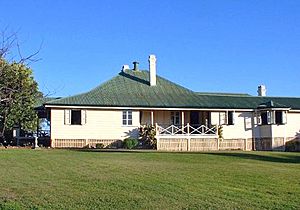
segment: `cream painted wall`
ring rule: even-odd
[[[289,137],[293,137],[297,135],[298,132],[300,136],[300,115],[299,111],[298,113],[293,113],[289,112],[287,116],[287,121],[286,132],[286,136]]]
[[[86,109],[86,124],[82,125],[68,125],[64,124],[64,109],[51,109],[51,139],[119,139],[121,140],[127,137],[132,136],[138,136],[138,127],[140,126],[139,119],[139,111],[132,111],[133,122],[133,126],[122,126],[122,110],[104,110]]]
[[[106,110],[86,109],[86,124],[82,125],[64,125],[64,109],[52,109],[51,110],[51,138],[54,139],[123,139],[129,136],[138,136],[138,128],[140,125],[140,111],[132,111],[133,119],[133,126],[122,126],[122,110]],[[246,138],[252,138],[252,136],[257,138],[264,137],[293,137],[297,135],[297,132],[300,132],[300,113],[288,113],[287,118],[287,125],[267,125],[259,126],[255,124],[254,116],[253,112],[235,112],[235,125],[223,125],[223,135],[225,139]],[[170,125],[170,116],[171,111],[154,111],[154,123],[158,123],[160,125]],[[211,124],[214,125],[222,123],[225,112],[216,112],[211,112]],[[142,115],[141,124],[151,124],[151,111],[141,111]],[[184,123],[190,122],[190,112],[185,110],[184,114],[185,118]]]
[[[220,113],[218,112],[211,112],[211,124],[214,125],[219,125],[220,124],[219,120],[220,116],[219,117]]]
[[[273,130],[272,125],[259,125],[258,127],[260,130],[260,135],[256,137],[261,138],[268,138],[272,137]]]
[[[252,112],[235,112],[235,124],[233,125],[225,125],[223,130],[225,139],[238,138],[252,138],[253,128],[253,116]]]
[[[219,124],[217,125],[223,124],[223,136],[225,139],[248,138],[252,138],[253,128],[252,126],[253,122],[253,116],[252,112],[235,112],[234,115],[234,121],[235,121],[234,125],[226,125],[224,121],[225,117],[225,112],[211,112],[211,124],[214,125]]]
[[[265,137],[295,137],[300,131],[300,113],[294,113],[288,112],[287,117],[287,124],[280,125],[274,124],[276,125],[262,125],[258,126],[260,130],[260,137],[264,138]]]

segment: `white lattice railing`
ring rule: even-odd
[[[209,127],[204,125],[191,125],[188,123],[185,125],[172,125],[164,126],[156,124],[156,135],[161,135],[165,136],[170,135],[172,136],[177,135],[202,135],[213,136],[218,135],[218,127],[217,125],[213,125]]]

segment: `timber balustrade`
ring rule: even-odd
[[[185,125],[160,125],[156,124],[156,135],[159,136],[170,136],[178,135],[191,136],[195,135],[210,136],[214,136],[218,135],[218,127],[217,125],[213,125],[209,127],[205,125],[191,125],[188,123]]]

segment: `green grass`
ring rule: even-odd
[[[136,209],[300,209],[300,153],[262,152],[223,152],[201,153],[170,153],[148,152],[93,152],[69,150],[12,150],[0,149],[0,209]]]

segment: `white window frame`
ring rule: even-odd
[[[170,120],[172,125],[181,125],[180,112],[178,111],[171,111],[170,116]]]
[[[76,109],[65,109],[64,112],[64,124],[66,125],[70,125],[74,126],[78,125],[82,125],[86,124],[86,119],[87,117],[86,110]],[[73,110],[80,111],[81,111],[81,123],[79,124],[72,124],[72,112]]]
[[[122,113],[122,125],[125,126],[132,126],[133,124],[133,119],[132,110],[123,110]]]
[[[233,110],[229,110],[224,112],[219,112],[219,124],[222,125],[235,125],[235,111]],[[232,115],[232,124],[229,124],[229,116],[230,112]]]
[[[287,111],[285,110],[274,110],[270,109],[272,110],[262,110],[258,111],[256,115],[257,117],[257,124],[260,125],[282,125],[287,124]],[[276,112],[277,112],[280,111],[282,116],[282,123],[277,123],[276,120]],[[267,124],[263,124],[262,116],[261,118],[262,113],[266,113],[267,120]]]

